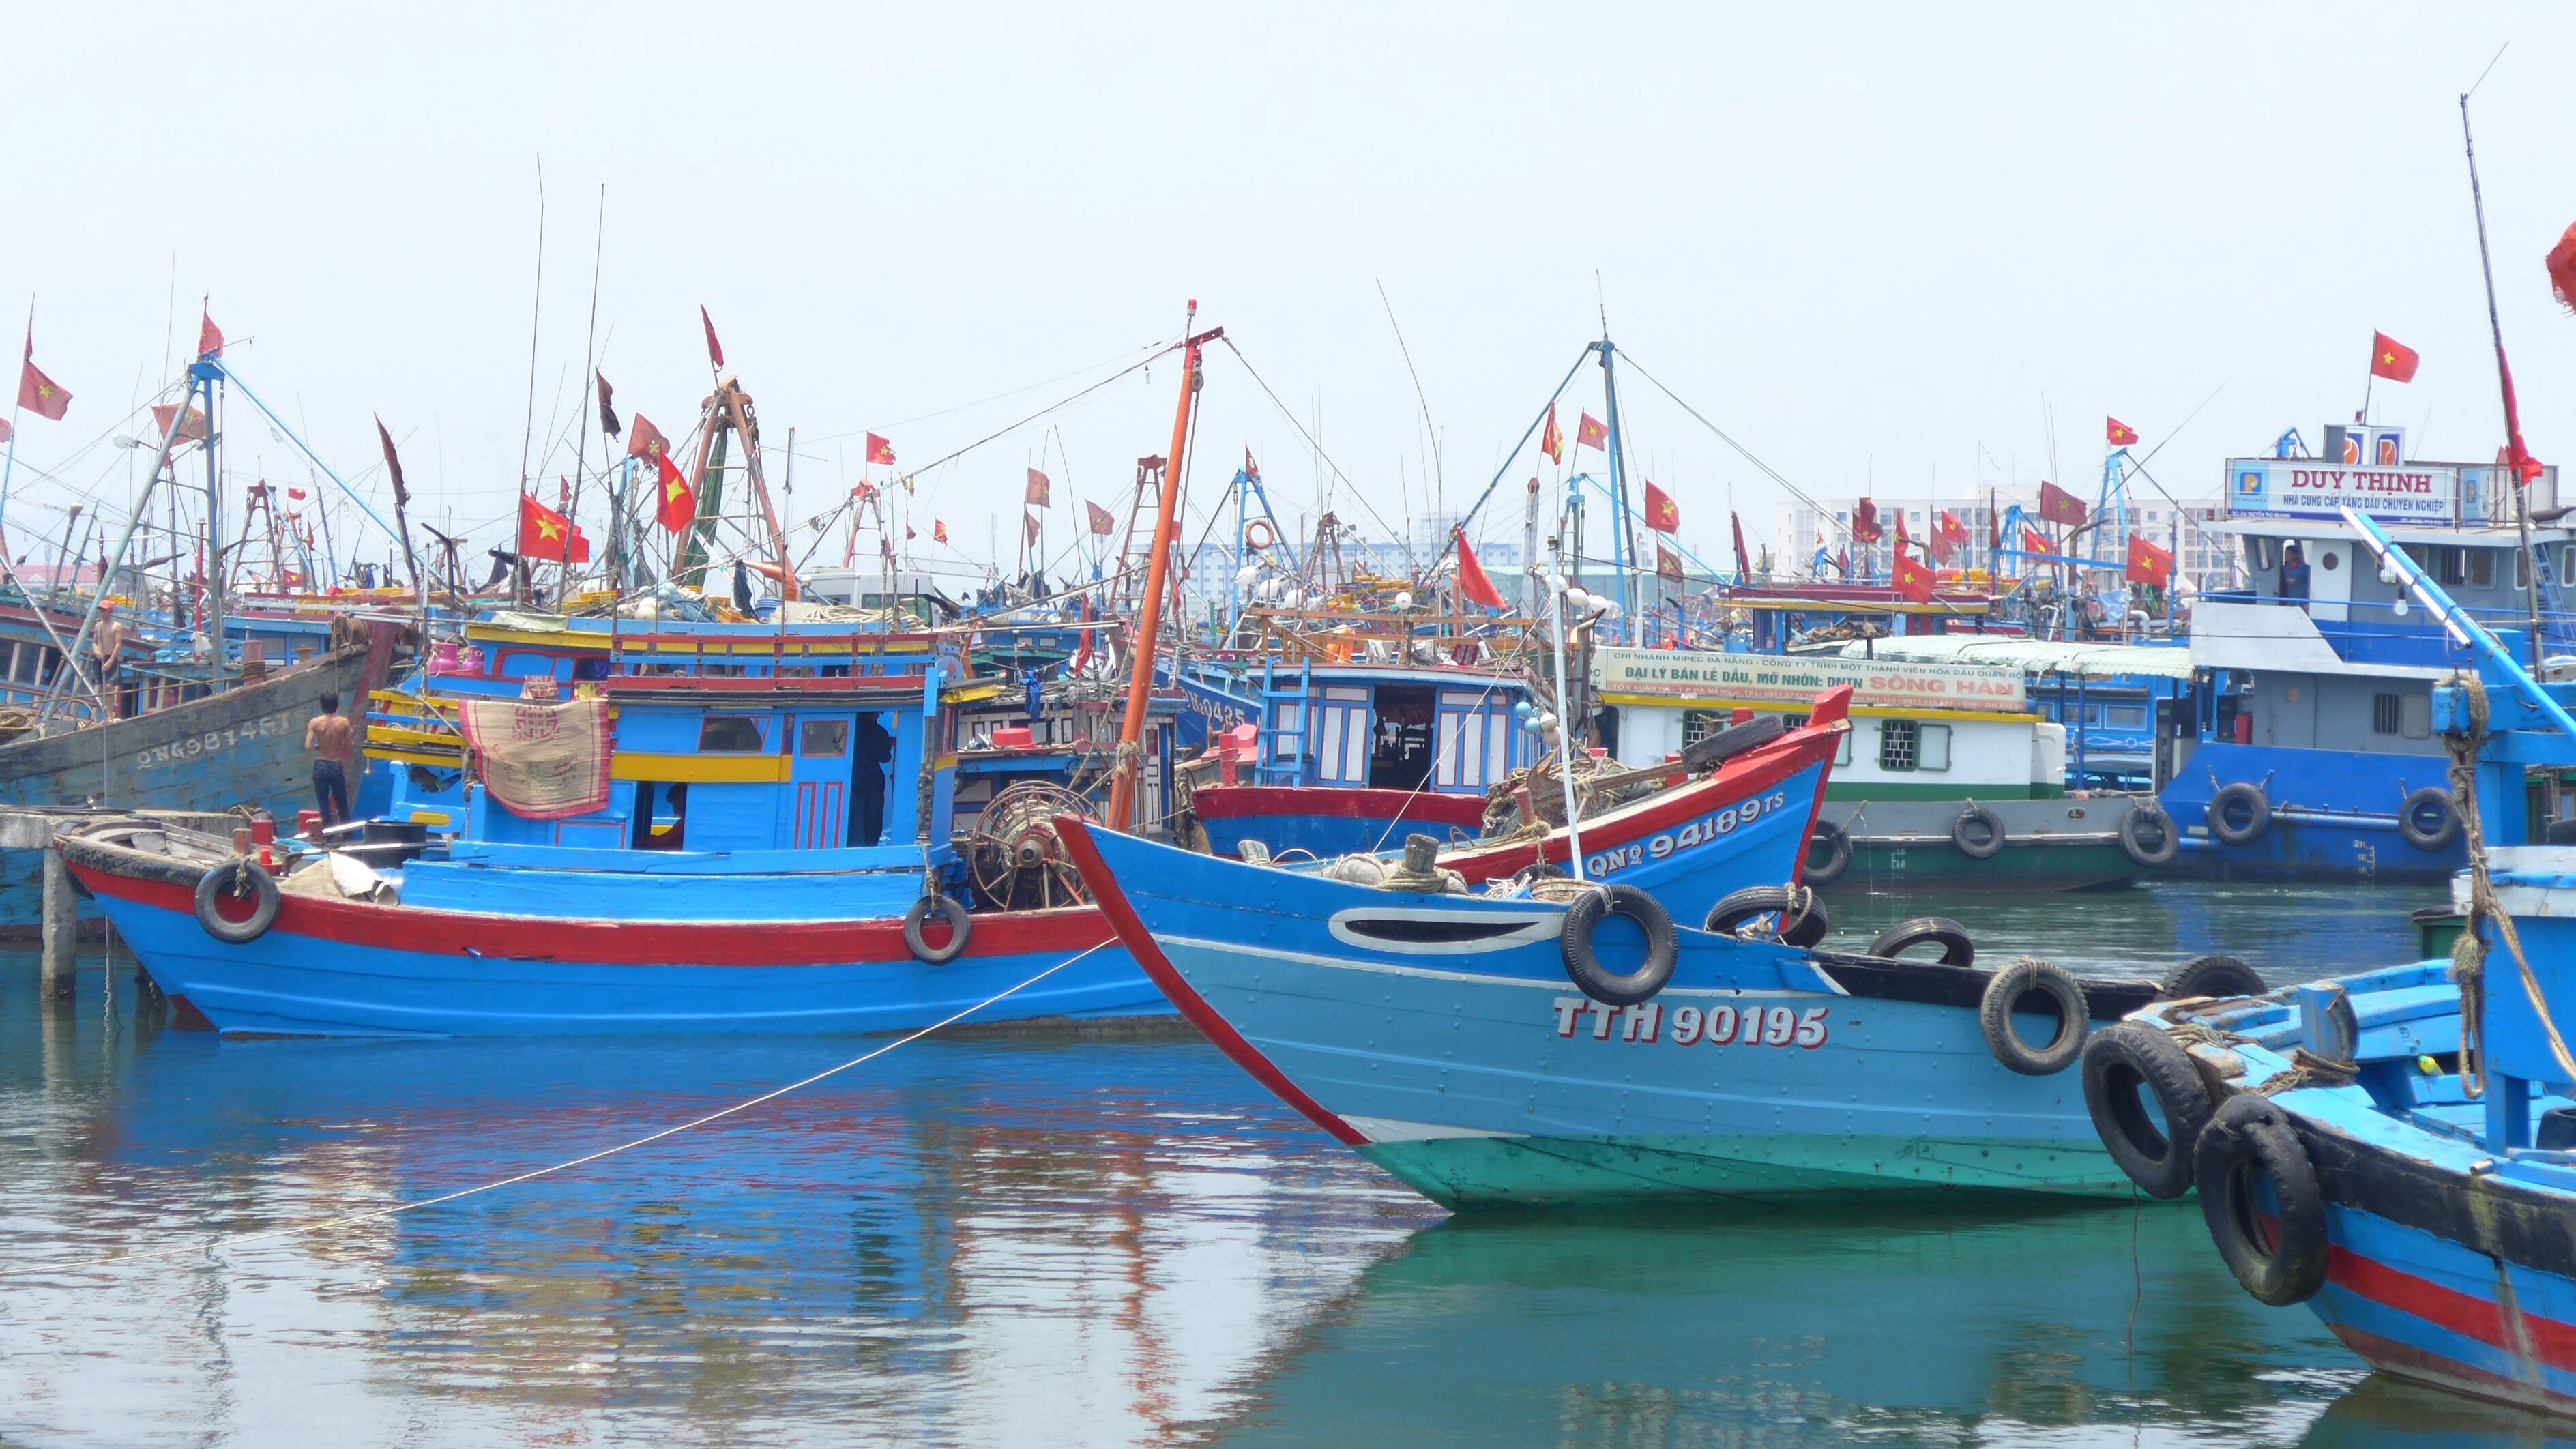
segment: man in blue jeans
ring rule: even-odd
[[[308,725],[304,746],[314,758],[312,777],[318,806],[325,828],[347,822],[350,813],[348,793],[347,766],[354,752],[354,730],[350,721],[339,713],[340,698],[336,692],[324,692],[319,701],[321,712]]]

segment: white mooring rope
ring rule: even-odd
[[[216,1238],[210,1242],[145,1252],[133,1252],[0,1269],[0,1279],[52,1272],[75,1272],[122,1263],[154,1260],[215,1251],[358,1224],[447,1203],[525,1182],[612,1157],[753,1108],[863,1064],[934,1033],[1031,986],[1115,943],[1112,937],[947,1017],[863,1054],[783,1086],[685,1122],[572,1159],[442,1195],[283,1228]]]

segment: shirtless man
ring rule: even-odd
[[[340,700],[337,692],[327,692],[320,697],[320,713],[308,725],[304,746],[314,758],[312,777],[317,802],[325,828],[347,822],[349,815],[347,765],[354,752],[354,729],[349,719],[339,713]]]

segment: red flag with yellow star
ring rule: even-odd
[[[51,420],[62,420],[72,396],[36,367],[33,361],[32,329],[27,337],[17,406]]]
[[[888,439],[870,432],[865,435],[865,456],[867,464],[878,465],[893,465],[896,461],[896,456]]]
[[[1893,584],[1898,592],[1920,604],[1931,604],[1935,580],[1935,574],[1932,568],[1901,550],[1894,555]]]
[[[1650,529],[1658,532],[1672,533],[1678,530],[1679,516],[1677,503],[1671,496],[1649,481],[1644,487],[1646,520]]]
[[[2374,377],[2387,379],[2399,383],[2410,383],[2419,366],[2420,358],[2416,350],[2396,342],[2385,334],[2375,331],[2370,373]]]
[[[1551,400],[1546,423],[1540,440],[1540,449],[1553,462],[1561,465],[1563,461],[1563,436],[1557,424],[1555,405]]]
[[[688,527],[694,516],[696,505],[694,492],[665,450],[652,454],[658,469],[657,521],[667,530],[676,533]]]
[[[521,497],[518,553],[531,562],[555,561],[577,563],[589,561],[590,542],[562,513],[541,504],[532,496]]]
[[[1599,450],[1606,450],[1607,433],[1605,424],[1585,413],[1580,414],[1576,439],[1577,447],[1589,446]]]

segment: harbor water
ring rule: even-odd
[[[452,1443],[1933,1445],[2543,1443],[2547,1422],[2375,1380],[2304,1311],[2262,1308],[2227,1277],[2191,1203],[2066,1205],[1985,1197],[1878,1210],[1449,1218],[1310,1127],[1198,1040],[926,1039],[797,1093],[623,1155],[453,1203],[305,1235],[221,1246],[215,1240],[375,1209],[510,1177],[705,1114],[873,1049],[873,1040],[233,1041],[178,1030],[138,999],[129,964],[86,959],[69,1009],[40,1008],[32,955],[0,957],[0,1270],[0,1444]],[[2039,954],[2092,974],[2154,972],[2208,951],[2243,955],[2276,983],[2412,956],[2411,910],[2440,889],[2171,883],[2086,895],[1944,899],[1990,959]],[[1837,897],[1837,945],[1934,907],[1920,897]]]

